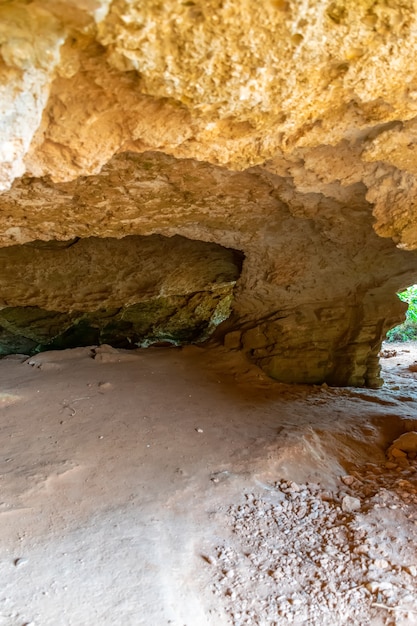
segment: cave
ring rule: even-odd
[[[121,239],[107,238],[74,239],[69,241],[35,241],[19,246],[11,246],[0,250],[0,259],[5,270],[2,275],[2,296],[4,304],[0,312],[0,355],[22,353],[30,355],[41,351],[104,344],[126,349],[159,344],[181,345],[206,341],[218,325],[230,316],[233,297],[233,291],[242,267],[242,259],[239,251],[229,250],[215,244],[189,240],[178,235],[171,238],[155,235],[146,236],[127,236]]]
[[[417,280],[417,73],[417,11],[411,0],[337,0],[193,1],[115,0],[0,0],[0,407],[2,544],[0,623],[64,626],[98,624],[233,626],[415,624],[417,611],[417,481],[417,352],[413,346],[396,348],[393,359],[384,343],[387,333],[405,319],[407,307],[396,295]]]
[[[241,351],[273,378],[281,382],[363,386],[380,386],[378,354],[386,331],[404,316],[404,307],[395,295],[400,285],[412,282],[416,269],[416,255],[375,234],[371,209],[362,182],[345,187],[333,182],[332,195],[297,190],[293,182],[264,168],[253,167],[241,172],[192,160],[147,152],[141,155],[127,152],[112,158],[97,174],[55,184],[48,178],[39,178],[33,185],[27,177],[17,180],[1,197],[5,215],[18,205],[21,210],[9,219],[2,254],[6,267],[15,268],[15,256],[22,254],[30,268],[33,260],[43,253],[48,259],[40,292],[48,292],[48,281],[57,281],[52,266],[59,253],[48,252],[48,241],[63,242],[77,240],[64,254],[70,257],[90,241],[105,251],[106,241],[127,241],[129,237],[160,237],[204,240],[207,251],[210,245],[240,251],[246,260],[236,289],[229,319],[213,335],[212,340]],[[53,295],[44,297],[48,311],[70,312],[74,316],[84,309],[91,310],[89,292],[107,292],[99,271],[89,277],[84,303],[81,293],[72,301],[60,293],[61,304],[52,305]],[[14,298],[6,293],[16,289],[14,268],[12,274],[4,273],[2,288],[5,294],[4,334],[14,322],[9,319],[16,304],[27,308],[40,306],[33,285]],[[29,205],[36,206],[36,239],[26,210]],[[98,340],[97,333],[79,317],[93,344]],[[34,338],[29,352],[48,340]],[[24,266],[16,265],[29,282],[33,279]],[[97,258],[97,266],[106,267],[113,262]],[[195,292],[199,289],[199,279],[197,266]],[[85,223],[77,223],[81,210]],[[187,281],[188,265],[182,280]],[[98,298],[94,307],[100,310]],[[41,254],[41,241],[46,244]]]

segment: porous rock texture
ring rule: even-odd
[[[224,247],[224,259],[233,259],[223,286],[236,281],[244,255],[243,269],[236,284],[230,318],[218,326],[213,340],[222,340],[229,349],[241,349],[272,376],[281,381],[375,386],[380,385],[378,351],[386,330],[400,320],[405,310],[394,292],[417,281],[417,159],[414,155],[417,126],[417,10],[412,0],[209,0],[201,1],[111,0],[10,0],[0,2],[0,245],[13,248],[13,261],[2,253],[2,263],[13,265],[1,281],[0,294],[9,332],[17,318],[30,329],[26,308],[35,307],[68,315],[89,313],[89,288],[82,297],[72,289],[73,276],[67,283],[68,297],[55,287],[53,275],[54,261],[40,261],[36,287],[44,296],[41,304],[20,274],[13,277],[13,267],[38,262],[37,251],[31,259],[24,244],[52,240],[56,258],[89,248],[84,281],[95,294],[104,286],[93,267],[118,244],[116,269],[103,290],[118,310],[147,300],[141,286],[135,293],[119,291],[121,269],[133,237],[179,237],[194,240],[183,248],[204,242]],[[183,268],[185,290],[162,275],[153,276],[152,298],[175,297],[198,292],[220,283],[214,267],[202,281],[186,262]],[[188,339],[205,338],[217,305],[210,303],[203,333],[188,333]],[[146,336],[135,335],[134,343],[146,342]],[[48,332],[44,337],[37,345],[48,345]]]

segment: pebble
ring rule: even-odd
[[[354,497],[347,495],[342,498],[341,508],[342,507],[343,512],[353,512],[361,509],[361,502],[359,498]]]
[[[371,581],[366,584],[366,588],[372,593],[374,593],[378,591],[379,589],[379,583],[375,581]]]
[[[296,492],[300,492],[300,486],[295,482],[290,482],[288,486],[288,490],[291,491]]]
[[[328,615],[334,615],[336,624],[342,610],[351,626],[361,626],[369,622],[373,602],[399,607],[404,601],[404,593],[415,588],[413,577],[417,579],[417,563],[413,563],[413,544],[417,539],[416,520],[405,500],[415,493],[414,479],[417,463],[410,459],[411,468],[403,469],[393,462],[391,468],[383,463],[359,467],[339,479],[347,487],[341,493],[316,484],[299,484],[289,480],[275,482],[274,486],[283,499],[279,505],[270,503],[267,494],[245,494],[244,504],[230,506],[228,526],[233,529],[233,542],[230,546],[226,561],[211,570],[217,578],[212,587],[214,594],[221,588],[225,607],[231,617],[231,626],[247,626],[327,623]],[[388,514],[395,524],[389,533],[380,525]],[[411,565],[398,567],[389,562],[400,563],[406,553]],[[349,514],[362,509],[361,516]],[[224,545],[218,555],[225,552]]]
[[[371,565],[376,568],[381,569],[385,569],[389,567],[389,562],[384,559],[375,559],[373,563]]]
[[[389,449],[389,455],[395,458],[406,458],[407,456],[406,452],[396,447],[393,447]]]
[[[393,586],[392,583],[391,583],[387,581],[377,582],[378,588],[378,590],[383,591],[387,591],[392,590]]]

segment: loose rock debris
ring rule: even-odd
[[[234,626],[328,625],[417,624],[417,500],[416,461],[411,460],[407,468],[370,464],[352,469],[351,474],[341,477],[339,492],[324,491],[318,483],[299,484],[283,480],[274,483],[267,492],[246,492],[242,501],[224,510],[224,523],[231,531],[230,539],[216,546],[214,553],[205,559],[214,571],[213,595],[221,597]]]
[[[397,350],[393,349],[392,350],[388,349],[383,349],[382,351],[381,349],[379,356],[382,358],[391,358],[398,355]]]
[[[393,442],[388,451],[388,456],[391,460],[397,458],[403,458],[415,459],[417,455],[417,432],[411,431],[403,434]],[[401,465],[407,466],[409,463],[404,463]]]

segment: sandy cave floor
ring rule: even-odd
[[[105,346],[45,353],[26,359],[16,356],[0,360],[0,479],[0,626],[178,626],[269,625],[417,625],[417,460],[387,464],[386,449],[398,435],[417,428],[417,373],[408,369],[417,359],[417,344],[385,345],[383,362],[386,384],[380,391],[284,385],[270,381],[255,367],[247,364],[238,354],[192,347],[182,349],[155,348],[133,352],[119,351]]]

